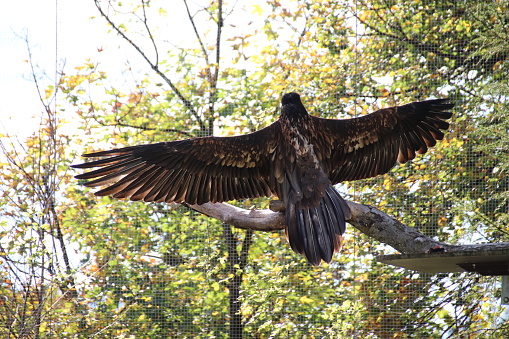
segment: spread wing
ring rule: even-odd
[[[397,162],[404,163],[413,159],[417,153],[423,154],[439,140],[443,139],[444,135],[443,131],[447,130],[450,124],[443,120],[451,118],[452,113],[448,112],[454,105],[449,103],[447,99],[436,99],[424,101],[415,102],[401,106],[386,108],[358,118],[340,120],[324,119],[313,117],[314,126],[320,133],[321,140],[316,140],[316,146],[330,179],[334,183],[371,177],[388,172]]]
[[[207,137],[135,146],[112,150],[85,154],[84,157],[105,157],[107,158],[72,166],[76,168],[100,168],[75,177],[79,179],[95,179],[84,184],[90,187],[110,185],[95,193],[100,196],[111,195],[116,198],[127,198],[134,200],[165,202],[186,202],[190,204],[202,204],[206,202],[217,202],[271,195],[273,190],[270,186],[269,172],[274,167],[270,165],[270,158],[277,147],[281,133],[280,123],[277,121],[271,125],[254,133],[231,137]]]

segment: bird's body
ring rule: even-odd
[[[163,202],[185,202],[189,204],[199,204],[274,195],[283,201],[286,207],[286,233],[293,250],[304,255],[310,263],[317,265],[323,260],[329,263],[341,246],[341,236],[345,230],[345,221],[351,216],[347,204],[332,185],[345,180],[356,180],[386,173],[398,161],[403,163],[414,158],[416,152],[423,153],[441,139],[449,124],[443,120],[451,117],[451,113],[444,111],[454,107],[443,99],[429,100],[380,110],[362,117],[342,120],[324,119],[309,115],[296,92],[283,95],[280,119],[269,126],[254,133],[232,137],[205,137],[129,147],[84,155],[88,157],[108,156],[108,158],[74,166],[78,168],[101,167],[97,170],[76,176],[80,179],[99,178],[85,184],[89,186],[111,185],[99,191],[95,195],[111,195],[116,198]]]

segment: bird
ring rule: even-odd
[[[449,110],[455,106],[447,99],[433,99],[380,109],[369,114],[347,119],[326,119],[309,114],[297,92],[283,94],[278,120],[266,127],[248,134],[224,137],[210,136],[133,146],[84,154],[83,157],[100,159],[71,166],[80,169],[99,168],[74,176],[78,179],[93,179],[84,184],[89,187],[102,187],[95,195],[149,202],[170,202],[197,205],[268,196],[273,196],[282,201],[285,207],[285,235],[293,251],[304,256],[311,265],[320,265],[322,261],[330,263],[334,254],[340,250],[347,220],[351,218],[351,212],[345,200],[333,186],[338,183],[368,178],[386,173],[398,163],[405,163],[424,153],[442,139],[449,126],[448,120],[453,116]]]

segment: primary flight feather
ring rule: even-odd
[[[134,200],[199,204],[275,195],[286,205],[286,235],[293,250],[305,256],[311,264],[318,265],[321,261],[330,262],[334,253],[339,251],[346,221],[350,216],[350,211],[345,201],[333,187],[336,183],[367,178],[388,172],[397,162],[404,163],[414,158],[417,153],[424,153],[442,139],[450,124],[445,121],[453,115],[448,111],[454,106],[445,99],[428,100],[378,110],[370,114],[350,119],[324,119],[309,115],[296,92],[283,95],[280,118],[271,125],[253,133],[230,137],[205,137],[127,147],[113,150],[85,154],[84,157],[105,157],[102,159],[72,166],[76,168],[99,168],[75,177],[79,179],[94,179],[84,184],[89,187],[104,186],[96,195]]]

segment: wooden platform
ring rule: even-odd
[[[439,273],[462,272],[475,272],[484,275],[492,276],[509,275],[509,248],[506,249],[478,251],[480,250],[445,252],[436,252],[416,254],[406,254],[384,255],[377,257],[377,261],[387,264],[425,273]]]

